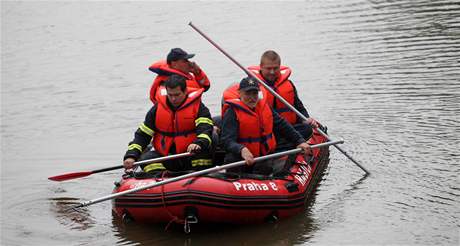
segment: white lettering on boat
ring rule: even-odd
[[[236,190],[238,191],[242,190],[243,191],[267,191],[272,190],[276,191],[279,189],[278,188],[275,182],[261,183],[251,182],[247,183],[233,182],[233,184]]]
[[[137,182],[130,184],[129,189],[134,189],[139,187],[143,187],[157,182],[153,180],[151,181],[143,181]]]
[[[299,169],[294,176],[296,180],[304,186],[308,180],[310,176],[311,170],[311,166],[309,165],[301,165]]]

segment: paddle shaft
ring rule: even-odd
[[[118,166],[114,166],[90,171],[82,172],[77,172],[64,174],[50,177],[48,179],[55,181],[62,181],[79,178],[88,176],[97,173],[103,172],[124,168],[123,164]],[[193,155],[192,153],[186,152],[184,153],[183,153],[172,155],[155,158],[146,160],[140,161],[133,163],[134,166],[151,163],[174,159]]]
[[[179,158],[186,157],[193,155],[194,154],[189,152],[185,152],[183,153],[166,156],[140,161],[133,163],[133,165],[139,165],[152,163],[156,162],[160,162]],[[123,165],[120,166],[123,167]]]
[[[273,89],[260,79],[252,72],[243,66],[225,51],[198,28],[190,22],[189,25],[202,36],[207,40],[227,57],[234,63],[243,70],[249,76],[255,79],[271,93],[291,110],[296,113],[296,115],[304,121],[308,119],[287,101],[277,93]],[[368,175],[370,174],[369,172],[345,151],[335,144],[334,146],[348,158],[359,167]],[[330,141],[331,140],[329,136],[320,129],[318,127],[317,129],[318,132],[325,137]]]
[[[191,153],[189,152],[185,152],[183,153],[166,156],[150,159],[145,160],[141,161],[134,162],[133,165],[134,166],[156,162],[160,162],[173,159],[190,156],[194,154]],[[91,171],[92,173],[96,173],[114,170],[124,168],[123,164],[118,166],[116,166],[105,168],[99,169]]]
[[[174,182],[188,178],[202,175],[215,172],[226,169],[244,165],[247,163],[244,160],[236,162],[203,170],[183,175],[165,180],[158,182],[154,182],[150,184],[132,189],[116,193],[103,197],[83,202],[73,208],[78,208],[87,206],[104,201],[128,194],[140,191]],[[255,162],[258,162],[279,157],[285,155],[296,154],[303,150],[299,148],[290,150],[276,153],[260,157],[253,158]],[[313,145],[312,144],[311,148],[318,148],[336,144],[340,144],[344,142],[344,140],[340,140],[336,141],[327,142],[319,144]]]

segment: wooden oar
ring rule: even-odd
[[[181,180],[192,177],[200,176],[206,174],[216,172],[222,170],[239,166],[245,165],[245,160],[236,162],[203,170],[183,175],[177,177],[171,178],[158,182],[153,182],[147,185],[138,187],[133,189],[127,190],[109,195],[99,198],[83,202],[71,208],[72,209],[89,206],[90,205],[111,199],[128,194],[136,192],[163,185]],[[281,156],[299,153],[303,149],[298,148],[290,150],[276,153],[260,157],[254,158],[254,161],[257,162],[279,157]],[[320,144],[312,145],[311,148],[318,148],[327,146],[331,145],[340,144],[344,142],[344,140],[339,140],[337,141],[326,142]]]
[[[243,66],[226,52],[213,41],[205,34],[194,25],[190,21],[189,25],[203,37],[207,40],[220,51],[228,58],[239,67],[249,76],[255,79],[263,86],[272,94],[283,103],[299,117],[304,121],[308,119],[302,114],[294,107],[264,82],[258,78],[255,74]],[[348,158],[360,168],[368,175],[370,174],[366,169],[355,160],[345,151],[336,145],[333,145]],[[321,129],[317,128],[318,132],[325,137],[330,141],[331,141],[330,137],[325,133]]]
[[[117,166],[116,166],[105,168],[95,170],[91,171],[76,172],[59,175],[50,177],[48,179],[55,181],[62,181],[79,178],[91,175],[92,174],[109,171],[117,169],[120,169],[124,167],[123,165],[119,165]],[[193,155],[192,153],[186,152],[184,153],[183,153],[172,155],[161,157],[151,159],[135,162],[134,165],[148,164],[151,163],[164,161]]]

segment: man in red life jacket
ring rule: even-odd
[[[261,58],[259,66],[252,66],[248,67],[257,77],[270,87],[303,115],[308,119],[304,121],[300,118],[282,102],[279,100],[261,85],[259,85],[262,92],[261,96],[279,115],[290,123],[304,138],[308,140],[311,136],[313,132],[311,127],[316,128],[319,124],[312,118],[310,118],[308,113],[298,96],[296,88],[293,83],[289,78],[291,74],[291,69],[285,66],[281,66],[281,58],[274,50],[269,50],[264,52]],[[234,84],[225,90],[223,94],[223,102],[229,99],[238,98],[238,84]],[[284,141],[284,139],[277,139]]]
[[[197,153],[192,157],[173,160],[162,163],[153,163],[143,167],[145,172],[163,170],[180,171],[192,169],[196,170],[211,167],[212,163],[210,157],[209,151],[212,143],[211,136],[213,128],[213,124],[209,110],[201,101],[201,96],[204,89],[197,89],[187,88],[185,78],[178,75],[171,75],[166,80],[164,86],[159,93],[157,97],[157,102],[149,111],[146,116],[144,121],[137,130],[134,135],[134,139],[129,143],[128,149],[124,157],[124,165],[127,170],[132,168],[135,161],[139,159],[148,159],[186,152],[192,152]],[[153,149],[147,152],[141,156],[147,146],[151,141]]]
[[[221,141],[226,151],[225,162],[227,163],[237,161],[242,159],[246,161],[246,166],[242,168],[238,168],[229,171],[246,172],[253,172],[254,157],[266,155],[274,152],[276,148],[276,140],[274,134],[282,136],[294,143],[298,148],[302,148],[307,154],[311,154],[311,149],[304,138],[285,120],[275,111],[269,105],[266,100],[259,100],[259,89],[258,82],[250,78],[245,78],[240,82],[238,90],[239,94],[239,99],[231,99],[226,101],[224,107],[225,112],[222,121],[222,130]]]
[[[210,86],[210,82],[207,76],[201,68],[194,62],[189,61],[190,58],[194,57],[194,54],[189,54],[180,48],[174,48],[168,53],[166,61],[161,60],[152,64],[149,68],[149,70],[157,74],[152,84],[150,91],[150,99],[154,104],[156,101],[156,95],[158,94],[159,88],[164,82],[168,77],[174,74],[182,76],[186,79],[186,86],[192,88],[203,88],[206,92]]]

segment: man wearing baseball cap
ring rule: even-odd
[[[164,82],[168,77],[174,74],[180,75],[186,79],[187,88],[196,88],[198,89],[203,88],[206,92],[210,86],[210,82],[207,76],[201,68],[194,62],[188,61],[196,55],[194,54],[190,54],[180,48],[173,48],[167,55],[166,60],[161,60],[154,63],[149,67],[149,70],[157,74],[152,84],[150,91],[150,98],[153,103],[157,101],[156,97],[160,90],[158,89]]]
[[[257,172],[254,166],[254,157],[266,155],[274,152],[276,148],[276,141],[275,134],[280,135],[288,139],[298,147],[303,149],[305,153],[311,154],[311,149],[304,138],[285,120],[276,113],[264,99],[261,100],[259,96],[260,89],[257,81],[252,78],[248,77],[241,80],[238,90],[239,94],[239,98],[225,101],[222,123],[222,131],[221,140],[226,152],[224,162],[228,163],[241,160],[245,160],[247,165],[243,167],[237,167],[228,171],[239,172]]]

